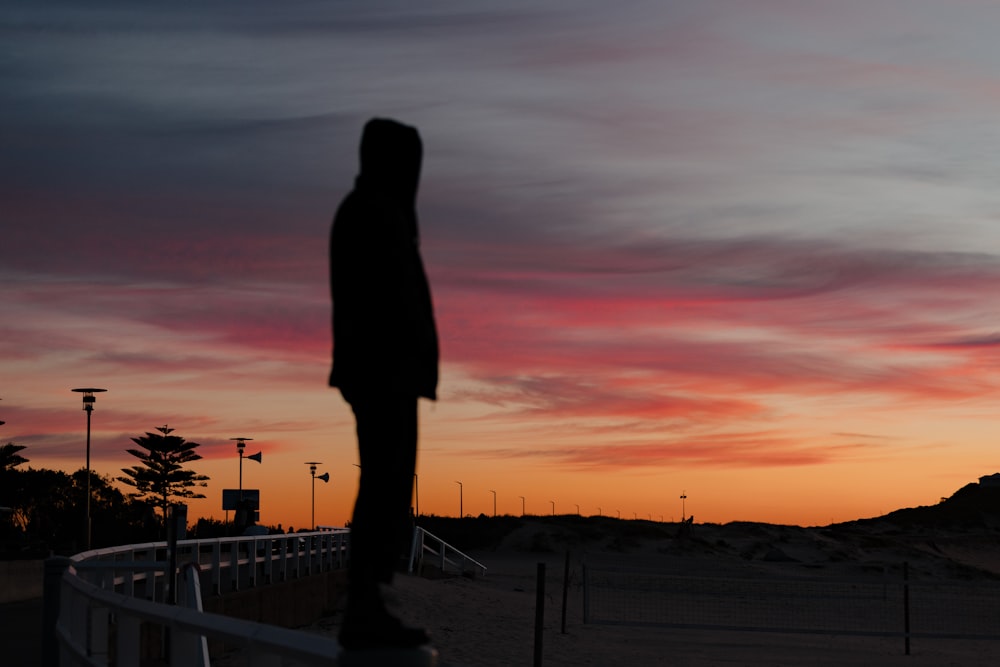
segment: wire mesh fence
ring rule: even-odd
[[[584,623],[593,623],[745,631],[966,639],[1000,639],[1000,586],[992,582],[960,583],[909,580],[895,573],[868,580],[815,579],[763,577],[757,578],[694,577],[633,570],[589,567],[584,569]]]

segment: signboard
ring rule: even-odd
[[[238,509],[238,505],[241,492],[243,500],[249,503],[254,510],[260,509],[260,493],[259,489],[243,489],[242,492],[238,489],[223,489],[222,494],[222,509],[226,511],[234,511]]]

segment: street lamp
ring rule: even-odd
[[[525,514],[525,497],[523,496],[519,496],[519,497],[522,501],[522,518]]]
[[[315,481],[317,477],[325,483],[329,483],[329,472],[318,476],[316,474],[317,465],[319,465],[323,462],[310,461],[312,462],[305,462],[305,464],[310,466],[310,470],[312,489],[311,518],[311,530],[316,531],[315,512]]]
[[[494,490],[490,490],[490,491],[493,495],[493,515],[494,519],[497,515],[496,504],[496,491]]]
[[[682,491],[680,498],[682,501],[682,524],[686,520],[686,516],[685,503],[687,496],[686,491]]]
[[[230,440],[235,441],[239,456],[239,497],[240,501],[244,500],[242,490],[242,463],[244,456],[245,443],[253,440],[252,438],[240,437],[229,438]],[[261,464],[262,458],[262,454],[259,452],[255,454],[247,456],[246,458],[254,460]]]
[[[91,414],[94,408],[94,404],[96,400],[95,393],[100,393],[108,391],[102,388],[90,388],[78,388],[72,389],[73,392],[82,393],[83,409],[87,414],[86,447],[86,499],[85,522],[86,550],[90,551],[91,545],[91,518],[90,514],[91,496],[91,478],[90,459],[91,437]]]
[[[463,518],[464,514],[463,503],[463,485],[461,481],[456,481],[460,488],[460,508],[459,519]]]
[[[555,504],[553,500],[550,500],[550,501],[552,508],[552,514],[554,517],[555,513]]]
[[[577,515],[580,515],[580,508],[579,504],[575,504],[575,505],[577,511]]]

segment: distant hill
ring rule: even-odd
[[[852,523],[890,522],[905,528],[990,529],[1000,528],[1000,486],[982,486],[977,483],[970,483],[936,505],[900,509],[877,518],[861,520]]]

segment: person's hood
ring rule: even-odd
[[[412,208],[415,204],[422,160],[422,144],[418,131],[414,128],[390,119],[374,118],[366,122],[361,139],[359,183],[365,188],[387,195],[402,204]]]

